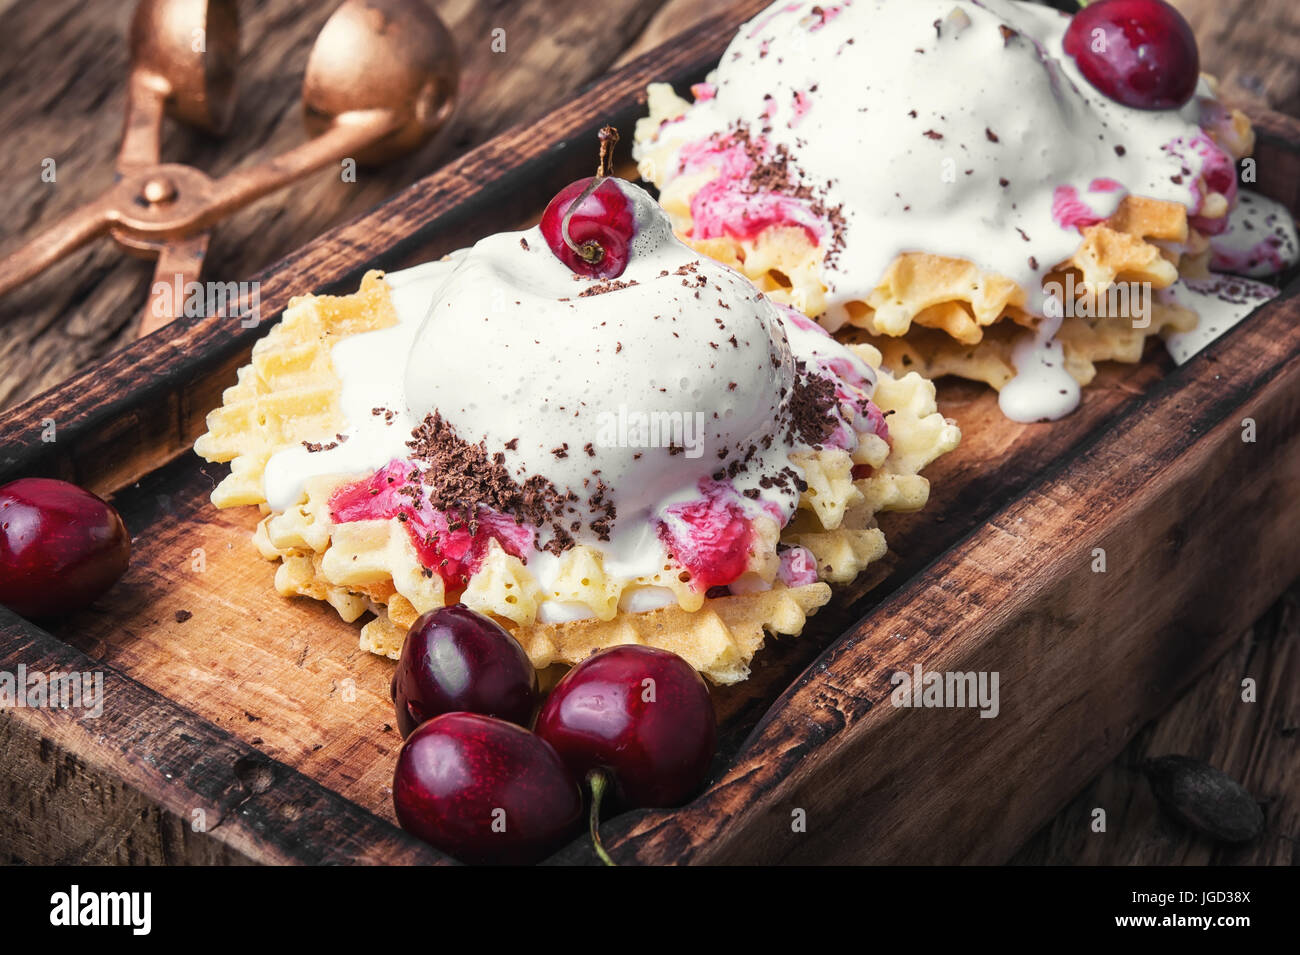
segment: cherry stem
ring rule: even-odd
[[[602,770],[591,770],[587,775],[586,780],[591,792],[591,802],[589,820],[590,834],[594,849],[597,855],[606,866],[616,867],[617,865],[604,848],[599,832],[600,808],[604,792],[609,781],[607,776]]]
[[[587,186],[573,201],[567,209],[561,224],[561,235],[566,245],[585,262],[593,265],[599,263],[604,258],[604,248],[594,240],[584,241],[580,246],[573,241],[569,232],[569,227],[571,219],[581,204],[600,186],[604,179],[599,177],[592,179]]]
[[[599,158],[596,176],[602,179],[610,174],[613,151],[620,139],[618,131],[612,126],[606,125],[598,132],[599,148]]]
[[[583,191],[571,202],[562,220],[560,232],[563,240],[568,248],[590,265],[595,265],[604,259],[605,249],[596,240],[588,240],[579,245],[574,242],[569,233],[569,227],[572,216],[581,205],[603,182],[609,176],[613,151],[620,138],[618,131],[612,126],[606,125],[598,132],[599,148],[599,157],[596,175]]]

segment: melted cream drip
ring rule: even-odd
[[[1033,332],[1023,334],[1013,347],[1012,362],[1018,373],[999,393],[999,406],[1005,416],[1014,421],[1026,423],[1047,420],[1057,420],[1073,411],[1080,401],[1080,385],[1066,370],[1063,347],[1055,338],[1063,319],[1063,307],[1057,298],[1048,298],[1045,303],[1045,316]]]

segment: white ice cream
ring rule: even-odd
[[[741,127],[770,154],[785,153],[796,182],[807,189],[828,253],[820,275],[828,290],[824,325],[836,329],[850,318],[845,303],[866,300],[899,253],[915,251],[963,258],[1016,281],[1030,293],[1030,311],[1043,314],[1042,277],[1070,257],[1080,244],[1079,223],[1110,216],[1127,193],[1184,204],[1191,215],[1199,210],[1205,189],[1198,181],[1208,162],[1224,158],[1198,125],[1206,83],[1182,110],[1140,111],[1111,101],[1088,83],[1061,47],[1069,17],[1046,6],[1003,0],[846,0],[840,3],[778,2],[741,28],[685,117],[665,124],[655,144],[638,144],[638,159],[661,142],[681,141],[666,179],[717,163],[709,143]],[[1058,417],[1077,406],[1078,388],[1065,385],[1052,337],[1026,335],[1016,353],[1017,367],[1028,370],[1002,405],[1021,420]],[[741,205],[700,191],[692,204],[694,238],[707,238],[744,229]]]
[[[388,275],[400,324],[339,341],[331,355],[342,384],[341,407],[348,429],[322,451],[296,446],[273,455],[264,474],[270,507],[283,510],[301,499],[307,477],[326,474],[368,474],[409,455],[411,431],[436,410],[465,440],[504,455],[507,469],[519,482],[534,474],[577,494],[581,511],[598,481],[605,484],[618,512],[610,540],[595,541],[585,512],[575,538],[600,545],[608,571],[629,578],[661,568],[664,552],[653,517],[671,503],[700,497],[699,483],[755,448],[748,467],[732,480],[736,492],[751,491],[745,505],[785,522],[798,502],[796,489],[771,486],[770,477],[791,468],[790,453],[797,449],[780,427],[800,359],[815,369],[831,361],[872,388],[875,372],[849,351],[760,295],[744,277],[694,252],[672,235],[665,214],[641,189],[622,183],[636,213],[637,237],[624,274],[610,283],[576,277],[548,248],[538,229],[494,235],[446,259]],[[541,574],[554,557],[539,552],[530,566]],[[636,431],[638,420],[658,430]]]

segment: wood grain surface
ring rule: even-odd
[[[1295,741],[1300,730],[1300,639],[1300,585],[1294,587],[1235,642],[1234,646],[1158,719],[1145,726],[1106,770],[1087,784],[1061,813],[1016,854],[1014,864],[1247,864],[1300,865],[1300,801],[1296,797],[1296,780],[1300,778],[1300,748]],[[1219,767],[1242,782],[1264,805],[1266,821],[1264,837],[1244,847],[1225,846],[1190,834],[1160,810],[1140,769],[1143,760],[1172,753],[1191,755]],[[1104,834],[1091,829],[1093,809],[1105,808],[1109,824]],[[1243,701],[1243,680],[1253,680],[1259,688],[1255,702]]]
[[[48,864],[289,863],[312,864],[425,863],[446,861],[439,854],[332,790],[270,758],[256,736],[244,740],[219,725],[198,723],[186,707],[103,666],[104,713],[92,720],[70,710],[29,708],[10,710],[0,722],[0,792],[5,804],[2,863]],[[27,638],[0,642],[0,660],[6,672],[16,673],[20,662],[35,673],[89,672],[97,663],[66,642],[39,632]],[[191,686],[205,661],[195,659],[196,667],[178,677]],[[0,606],[0,628],[18,619]],[[105,737],[123,741],[121,748],[101,745]],[[243,718],[252,724],[259,718],[246,710]]]
[[[134,828],[132,861],[162,862],[185,845],[173,838],[178,806],[206,805],[213,795],[245,790],[252,773],[254,832],[276,818],[316,820],[315,838],[331,839],[328,809],[314,795],[298,807],[303,778],[334,793],[356,793],[362,804],[345,813],[351,837],[336,850],[313,847],[307,831],[288,841],[251,839],[242,825],[221,826],[211,835],[241,859],[278,863],[294,841],[303,846],[297,861],[410,859],[408,839],[367,807],[392,814],[384,783],[392,762],[380,720],[388,718],[380,661],[355,650],[356,630],[300,601],[284,602],[266,619],[267,590],[240,578],[261,564],[248,551],[247,524],[224,529],[205,501],[212,482],[190,450],[203,419],[261,332],[219,312],[172,324],[0,417],[0,483],[19,474],[59,475],[113,496],[140,542],[130,578],[113,589],[125,602],[63,622],[54,636],[0,611],[0,655],[10,671],[30,655],[36,668],[69,654],[79,671],[112,668],[125,688],[113,733],[91,735],[75,710],[5,709],[0,716],[15,728],[4,741],[16,757],[0,761],[0,792],[6,814],[36,813],[53,832],[90,831],[115,824],[114,807],[150,799],[158,806]],[[547,197],[590,166],[590,154],[575,148],[559,154],[548,144],[593,143],[598,128],[613,120],[630,132],[647,82],[666,75],[698,79],[719,54],[734,26],[716,21],[698,28],[670,49],[601,78],[532,125],[509,130],[405,190],[400,197],[302,247],[261,274],[264,316],[270,318],[302,289],[353,289],[366,267],[390,268],[439,255],[538,212]],[[183,743],[236,735],[260,756],[252,767],[246,757],[205,760],[194,776],[157,770],[174,764],[171,741],[179,727]],[[69,775],[56,773],[35,802],[27,775],[40,760],[91,774],[104,799],[79,803]],[[30,823],[21,830],[0,827],[0,850],[43,860],[44,842],[7,842],[42,828]],[[307,636],[330,661],[323,672],[292,642]],[[58,440],[46,442],[31,425],[51,415],[60,420]],[[163,601],[182,604],[169,626],[157,614]],[[243,705],[248,700],[268,701],[264,716]],[[103,748],[126,755],[125,761],[95,751]],[[184,733],[184,720],[196,723],[197,733]],[[148,644],[165,631],[172,639]]]
[[[595,17],[584,5],[531,1],[443,0],[435,5],[460,44],[464,65],[461,109],[451,129],[416,155],[362,175],[351,185],[324,171],[289,193],[268,198],[218,226],[205,276],[226,281],[244,278],[331,226],[347,220],[496,132],[538,116],[608,69],[730,4],[716,0],[608,0]],[[1284,861],[1295,843],[1279,838],[1227,854],[1214,851],[1163,820],[1133,767],[1142,755],[1181,752],[1204,756],[1242,779],[1290,821],[1279,832],[1294,832],[1300,790],[1295,734],[1300,682],[1295,677],[1300,629],[1294,588],[1165,714],[1142,731],[1125,752],[1016,857],[1024,862]],[[0,248],[10,249],[23,235],[92,197],[108,183],[121,120],[126,53],[122,39],[132,4],[0,0],[0,26],[7,38],[0,62],[1,163],[9,173],[0,183],[0,195],[9,214],[0,236]],[[95,359],[130,342],[152,266],[124,257],[107,241],[64,263],[0,303],[0,408],[30,397]],[[297,87],[311,42],[333,5],[296,0],[241,4],[244,21],[240,107],[231,133],[220,142],[169,124],[163,154],[216,174],[275,154],[301,140]],[[1204,68],[1222,76],[1229,94],[1296,114],[1300,106],[1300,6],[1289,0],[1174,0],[1198,29]],[[1088,812],[1102,804],[1121,807],[1127,838],[1097,836],[1087,830]],[[1255,705],[1231,706],[1245,671],[1269,673],[1270,694]],[[48,156],[58,161],[57,183],[41,182],[41,161]],[[491,52],[492,30],[505,29],[506,53]]]

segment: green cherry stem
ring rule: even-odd
[[[587,774],[586,781],[591,791],[591,802],[589,820],[590,835],[594,849],[597,855],[606,866],[617,866],[604,847],[599,833],[600,813],[600,808],[603,796],[609,780],[605,772],[596,768]]]

